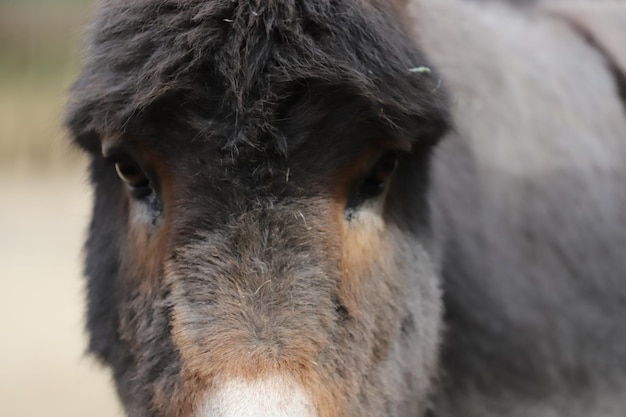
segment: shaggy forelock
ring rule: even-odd
[[[374,5],[365,1],[231,0],[109,0],[102,4],[88,42],[88,56],[84,71],[73,88],[67,123],[79,142],[86,136],[124,133],[133,127],[133,122],[156,108],[172,109],[176,113],[167,115],[168,122],[181,123],[196,130],[198,136],[218,137],[222,145],[237,146],[246,143],[264,147],[269,144],[282,153],[287,152],[288,140],[280,133],[281,104],[293,99],[294,91],[306,89],[310,82],[334,87],[367,103],[373,116],[386,128],[401,134],[409,134],[423,125],[445,125],[445,105],[436,75],[413,45],[388,4]]]

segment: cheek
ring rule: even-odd
[[[156,285],[161,281],[161,277],[163,273],[163,262],[166,255],[166,245],[165,232],[164,227],[154,228],[142,221],[136,221],[136,218],[141,215],[133,213],[142,211],[141,207],[130,209],[130,213],[125,242],[121,245],[120,250],[121,265],[124,276],[128,284],[135,286]]]
[[[358,306],[374,295],[376,300],[381,298],[385,290],[387,280],[392,279],[394,266],[392,260],[392,250],[389,240],[389,230],[383,219],[377,211],[367,209],[360,212],[358,216],[350,221],[346,221],[341,213],[337,230],[341,230],[341,261],[343,276],[339,283],[340,291],[348,306],[358,311]]]
[[[339,283],[340,298],[353,319],[350,335],[362,334],[358,344],[370,360],[364,365],[367,370],[384,369],[378,375],[368,374],[368,381],[361,380],[361,385],[373,381],[373,389],[383,392],[390,392],[392,397],[398,393],[408,390],[412,393],[405,407],[417,410],[422,409],[425,403],[423,394],[428,391],[431,378],[436,368],[441,316],[440,296],[437,278],[429,258],[423,249],[418,237],[400,228],[392,221],[387,222],[377,212],[364,210],[355,221],[347,222],[340,216],[343,276]]]

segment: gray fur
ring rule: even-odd
[[[621,416],[625,414],[626,377],[623,366],[626,361],[626,212],[626,116],[616,76],[604,51],[587,42],[585,35],[554,14],[545,14],[541,8],[522,15],[504,6],[480,6],[447,0],[427,5],[416,2],[412,6],[421,45],[440,70],[444,81],[453,93],[453,117],[459,136],[450,137],[436,153],[434,173],[434,210],[443,243],[441,258],[448,326],[444,351],[444,390],[438,401],[442,409],[436,415],[493,416]],[[622,5],[621,21],[626,26],[626,6]]]

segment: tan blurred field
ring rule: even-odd
[[[88,13],[88,2],[76,0],[41,1],[29,0],[0,2],[0,298],[0,417],[64,416],[116,417],[123,415],[115,397],[108,372],[85,354],[86,338],[83,328],[83,280],[81,276],[81,247],[89,215],[90,197],[84,174],[84,162],[76,151],[69,147],[60,127],[67,86],[77,71],[78,36]]]
[[[83,330],[83,284],[80,274],[80,251],[83,232],[88,219],[89,193],[79,172],[58,173],[44,176],[39,174],[27,175],[2,172],[0,176],[0,253],[0,292],[3,301],[0,305],[0,330],[2,337],[0,348],[0,417],[71,416],[122,416],[109,383],[109,375],[89,357],[83,354],[86,340]]]

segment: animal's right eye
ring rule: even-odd
[[[142,198],[150,195],[153,191],[150,180],[138,163],[128,156],[119,156],[114,159],[116,172],[120,178],[128,187],[135,198]]]

